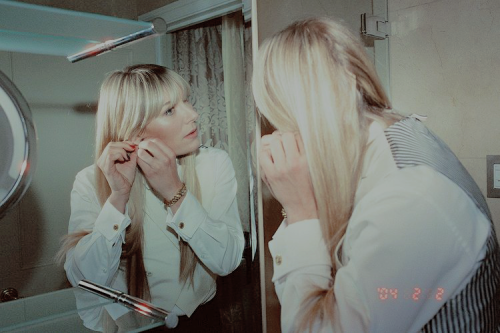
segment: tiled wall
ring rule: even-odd
[[[482,191],[486,194],[486,155],[500,155],[500,0],[388,0],[389,18],[392,23],[392,35],[390,39],[390,62],[392,97],[395,108],[406,114],[415,113],[428,115],[427,125],[447,143],[463,163],[479,185]],[[498,231],[500,228],[500,199],[487,199]]]

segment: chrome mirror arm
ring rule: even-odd
[[[167,311],[141,299],[129,295],[117,290],[104,286],[86,280],[82,280],[78,283],[78,287],[104,298],[109,299],[126,307],[142,314],[146,316],[162,320],[165,322],[166,327],[171,329],[176,327],[178,323],[178,318],[176,314]]]

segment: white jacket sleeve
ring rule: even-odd
[[[192,193],[188,192],[176,213],[168,225],[173,228],[182,239],[188,243],[200,259],[213,273],[223,276],[228,274],[237,268],[241,261],[244,245],[244,238],[238,208],[236,196],[237,186],[234,169],[227,153],[221,152],[215,156],[214,166],[214,188],[200,188],[207,198],[207,190],[211,197],[211,203],[207,206],[200,203]]]
[[[296,332],[298,323],[302,314],[301,310],[302,304],[314,288],[328,289],[333,282],[331,272],[332,266],[327,248],[322,236],[319,220],[313,219],[293,224],[287,226],[286,222],[282,223],[269,243],[269,247],[273,260],[274,271],[272,279],[281,307],[281,332]],[[319,331],[319,327],[315,327],[314,332]]]
[[[88,168],[77,175],[71,194],[71,213],[68,231],[70,233],[85,231],[90,232],[78,241],[75,247],[68,251],[64,267],[69,281],[75,287],[81,279],[86,279],[99,284],[110,285],[118,269],[126,228],[130,223],[130,218],[126,215],[121,214],[113,205],[107,202],[101,208],[98,202],[93,185],[93,179]]]
[[[446,177],[424,168],[398,171],[397,177],[388,178],[384,185],[369,193],[354,209],[342,246],[342,259],[334,280],[332,276],[329,254],[322,238],[318,220],[305,221],[279,228],[269,245],[274,261],[274,273],[273,280],[281,306],[282,332],[295,332],[303,301],[310,293],[311,287],[334,288],[336,303],[331,305],[334,312],[334,327],[328,327],[327,332],[417,332],[436,314],[446,301],[454,297],[469,281],[484,256],[486,239],[489,233],[489,223],[466,194]]]

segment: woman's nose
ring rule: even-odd
[[[199,115],[194,108],[190,103],[186,103],[186,116],[187,122],[192,122],[196,121],[199,117]]]

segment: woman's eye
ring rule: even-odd
[[[171,109],[167,109],[165,112],[166,115],[172,115],[174,111],[174,108],[169,108]]]

